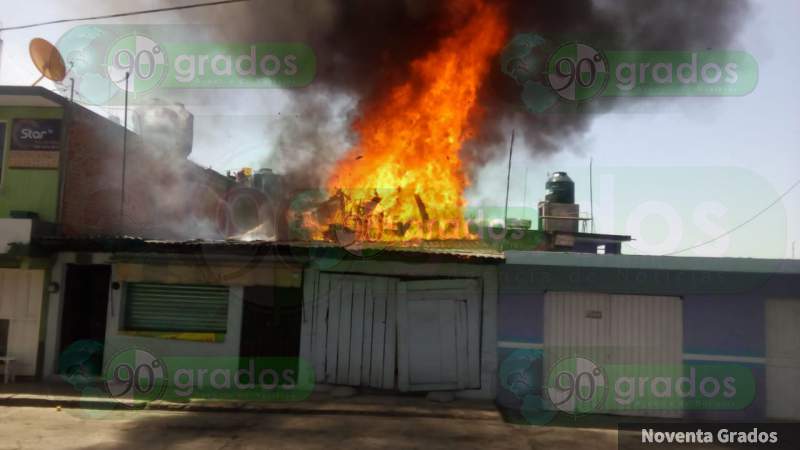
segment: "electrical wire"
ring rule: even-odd
[[[672,256],[687,251],[707,245],[729,235],[750,223],[778,203],[795,188],[800,184],[800,179],[799,179],[794,183],[778,197],[772,202],[745,221],[732,228],[724,233],[713,238],[695,245],[676,251],[662,255],[663,256]]]
[[[98,20],[103,19],[116,18],[137,15],[181,10],[195,8],[228,4],[235,3],[246,2],[251,0],[221,0],[211,2],[161,8],[117,13],[99,16],[55,20],[44,22],[22,25],[0,28],[0,32],[25,29],[49,25],[81,21]]]

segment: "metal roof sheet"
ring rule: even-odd
[[[357,256],[366,252],[372,255],[383,253],[403,255],[438,255],[449,257],[502,261],[504,257],[503,252],[482,241],[473,240],[394,242],[378,242],[358,243],[346,247],[336,243],[325,241],[274,241],[254,240],[250,241],[236,240],[159,240],[128,236],[78,236],[74,237],[41,237],[36,242],[45,249],[54,250],[101,251],[120,252],[173,252],[184,253],[199,250],[223,253],[250,252],[261,249],[267,250],[271,249],[284,250],[297,249],[301,250],[326,249],[342,249]]]

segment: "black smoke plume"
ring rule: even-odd
[[[335,146],[331,141],[331,120],[357,117],[358,102],[373,96],[405,79],[410,62],[431,50],[456,24],[445,20],[444,7],[449,0],[254,0],[222,11],[215,9],[210,21],[222,24],[221,38],[242,41],[300,41],[308,43],[314,50],[317,58],[317,74],[312,86],[291,91],[292,103],[279,130],[278,145],[268,163],[309,184],[323,184],[327,170],[345,144]],[[509,26],[509,39],[519,33],[566,36],[591,34],[602,36],[604,47],[613,49],[672,50],[722,49],[731,44],[750,8],[748,0],[516,0],[502,1]],[[581,135],[596,115],[618,106],[619,102],[609,100],[590,105],[580,114],[531,114],[520,107],[520,86],[500,70],[499,60],[481,89],[480,104],[484,112],[479,134],[466,144],[463,151],[470,171],[475,171],[488,161],[505,153],[509,130],[514,127],[524,144],[520,147],[537,154],[555,153],[570,139]],[[336,98],[351,98],[352,109],[344,112],[334,109]],[[340,140],[356,140],[343,125]]]

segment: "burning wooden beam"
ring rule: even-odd
[[[429,219],[429,215],[428,215],[426,207],[423,201],[419,195],[415,193],[414,196],[416,204],[423,222],[427,222]]]
[[[376,191],[373,197],[369,201],[364,203],[361,208],[362,209],[361,213],[367,218],[372,215],[374,211],[382,199]]]

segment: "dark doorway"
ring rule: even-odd
[[[302,305],[302,289],[268,286],[244,287],[244,300],[240,354],[241,358],[258,357],[299,357]]]
[[[7,356],[7,350],[9,329],[10,321],[6,319],[0,319],[0,357],[4,357]]]
[[[67,266],[64,290],[64,302],[62,311],[59,373],[70,373],[77,369],[86,375],[99,375],[102,369],[103,353],[102,346],[105,340],[106,324],[111,268],[107,265],[83,265],[71,264]]]

